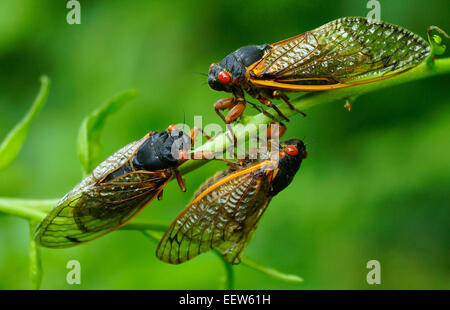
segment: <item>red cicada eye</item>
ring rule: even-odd
[[[217,64],[215,63],[211,63],[210,67],[208,68],[210,69]]]
[[[178,155],[179,157],[178,159],[183,161],[188,160],[189,156],[189,155],[188,151],[184,150],[180,150]]]
[[[226,72],[224,71],[220,71],[218,74],[218,78],[221,83],[226,84],[230,83],[231,79],[230,75]]]
[[[293,146],[289,146],[287,147],[286,148],[286,153],[292,156],[294,156],[298,155],[298,151],[297,147]]]
[[[168,130],[171,132],[176,130],[179,128],[177,126],[172,124],[173,125],[169,125],[168,127]]]

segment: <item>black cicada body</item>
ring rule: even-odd
[[[35,240],[44,247],[61,248],[73,246],[87,242],[119,228],[135,217],[138,213],[156,197],[161,198],[163,189],[175,174],[180,186],[185,191],[184,181],[176,168],[184,162],[190,148],[191,138],[182,131],[171,125],[168,130],[161,132],[151,132],[139,140],[133,142],[117,151],[100,164],[74,188],[62,198],[58,204],[37,227],[35,234]]]

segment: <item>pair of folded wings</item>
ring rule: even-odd
[[[240,261],[240,255],[246,247],[260,219],[271,199],[268,193],[274,173],[268,160],[233,172],[228,171],[222,172],[209,179],[195,195],[193,200],[178,216],[166,232],[159,244],[157,250],[157,257],[164,261],[175,264],[184,262],[202,253],[215,248],[219,250],[227,261],[237,265]]]
[[[335,20],[316,29],[282,41],[272,44],[272,49],[259,61],[248,68],[250,81],[254,86],[273,88],[290,91],[316,91],[340,88],[383,79],[410,69],[420,63],[429,55],[430,47],[422,38],[398,26],[359,17],[348,17]]]
[[[43,246],[53,248],[64,248],[74,246],[95,239],[124,225],[133,218],[160,193],[172,176],[172,171],[168,170],[150,171],[140,171],[134,170],[129,162],[133,155],[146,138],[133,142],[119,150],[103,162],[88,176],[79,183],[73,190],[68,193],[37,227],[35,233],[35,240]],[[120,168],[127,172],[110,180],[104,179]]]

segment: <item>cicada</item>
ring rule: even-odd
[[[172,124],[167,130],[160,132],[150,132],[142,138],[127,145],[110,156],[93,170],[91,174],[86,177],[66,195],[61,200],[58,204],[37,227],[35,233],[35,240],[42,246],[53,248],[61,248],[75,246],[94,239],[119,228],[128,222],[156,197],[162,198],[163,189],[175,174],[181,189],[185,191],[184,179],[176,168],[186,160],[194,133],[189,136]]]
[[[192,201],[177,217],[165,233],[157,248],[157,257],[166,262],[174,264],[182,263],[204,252],[214,249],[218,249],[227,261],[233,264],[239,264],[241,253],[245,250],[256,227],[272,198],[289,185],[293,179],[307,153],[305,145],[301,140],[291,139],[280,143],[275,152],[270,152],[279,156],[270,156],[266,159],[245,159],[240,162],[230,163],[227,171],[220,172],[206,181],[196,193]]]
[[[274,108],[281,117],[288,120],[278,108],[273,104],[271,99],[282,99],[291,109],[295,110],[285,92],[323,91],[378,81],[406,71],[420,64],[430,54],[430,47],[422,38],[398,26],[360,17],[347,17],[332,21],[316,29],[273,44],[254,45],[243,47],[228,55],[220,62],[211,64],[208,75],[208,83],[213,90],[232,92],[233,97],[219,100],[215,105],[216,111],[226,123],[232,122],[242,114],[246,106],[245,92],[256,99],[265,106]],[[219,110],[231,109],[225,118]]]

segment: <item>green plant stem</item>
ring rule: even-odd
[[[28,199],[6,198],[0,198],[0,212],[1,212],[13,215],[29,220],[40,221],[45,218],[46,214],[57,204],[58,200],[46,200]]]
[[[42,268],[41,261],[40,250],[35,241],[33,236],[36,223],[30,220],[29,225],[30,245],[29,258],[30,262],[29,266],[30,278],[30,289],[35,290],[41,289],[40,288],[42,280]]]
[[[304,281],[303,278],[300,277],[296,275],[283,273],[273,268],[261,265],[252,260],[247,257],[242,257],[240,262],[244,265],[260,272],[262,272],[273,277],[286,282],[296,283],[300,283]]]
[[[126,225],[120,228],[122,230],[138,230],[142,231],[147,230],[162,232],[165,232],[169,226],[170,225],[159,222],[137,220],[133,220],[133,221]]]
[[[213,251],[219,258],[222,262],[224,266],[226,274],[225,281],[224,285],[226,290],[233,290],[234,288],[234,280],[235,278],[233,265],[229,263],[217,249],[213,249]]]

